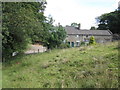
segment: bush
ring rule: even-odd
[[[59,48],[63,49],[64,48],[70,48],[70,45],[67,43],[64,43],[60,44]]]
[[[85,45],[85,42],[81,42],[80,46],[81,44],[81,46]]]
[[[91,36],[90,39],[89,44],[91,45],[92,44],[96,44],[96,42],[94,36]]]

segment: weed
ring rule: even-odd
[[[22,57],[17,56],[13,58],[14,60],[11,59],[10,62],[8,62],[4,63],[2,68],[3,70],[3,78],[2,82],[3,84],[3,88],[26,88],[24,87],[31,88],[117,88],[118,86],[118,79],[119,75],[118,64],[119,63],[118,58],[118,51],[116,48],[118,43],[114,42],[109,44],[101,45],[103,44],[98,44],[94,46],[79,47],[79,48],[59,49],[51,50],[50,52],[46,52],[41,54],[27,55],[28,56],[23,55]]]

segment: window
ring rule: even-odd
[[[76,46],[79,46],[79,42],[76,42]]]
[[[88,37],[88,35],[85,36]]]
[[[84,38],[84,41],[86,41],[86,38]]]
[[[70,45],[70,42],[67,43]]]
[[[76,41],[76,46],[79,46],[80,41]]]
[[[76,35],[76,37],[79,37],[79,35]]]
[[[72,42],[72,47],[74,47],[74,42]]]

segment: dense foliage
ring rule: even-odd
[[[89,29],[91,30],[95,30],[97,29],[93,26]]]
[[[72,23],[71,24],[72,27],[76,27],[76,28],[80,29],[81,24],[79,23],[74,22]]]
[[[78,27],[78,23],[74,22],[70,24],[72,25],[70,26],[77,27]]]
[[[113,12],[107,13],[102,15],[97,18],[96,19],[98,23],[98,29],[103,30],[107,30],[108,28],[111,32],[115,33],[120,34],[120,30],[119,32],[120,28],[120,9],[117,10]]]
[[[56,48],[60,46],[60,45],[64,40],[66,36],[66,33],[64,29],[61,25],[54,27],[50,33],[51,34],[48,40],[48,48]]]
[[[96,44],[96,42],[94,36],[91,36],[90,39],[89,44],[91,45],[92,44]]]
[[[40,2],[4,2],[2,4],[2,23],[3,21],[2,28],[2,38],[3,36],[2,45],[3,57],[6,58],[11,57],[13,52],[19,52],[19,53],[24,51],[27,47],[28,43],[36,43],[34,42],[39,41],[41,42],[46,46],[50,48],[52,48],[59,45],[64,39],[66,35],[65,36],[65,31],[63,27],[61,26],[60,26],[57,28],[52,25],[53,24],[52,20],[53,22],[52,18],[46,17],[44,16],[44,12],[46,5],[47,4],[45,0],[41,0]]]

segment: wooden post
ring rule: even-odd
[[[39,54],[39,50],[38,48],[38,52]]]

